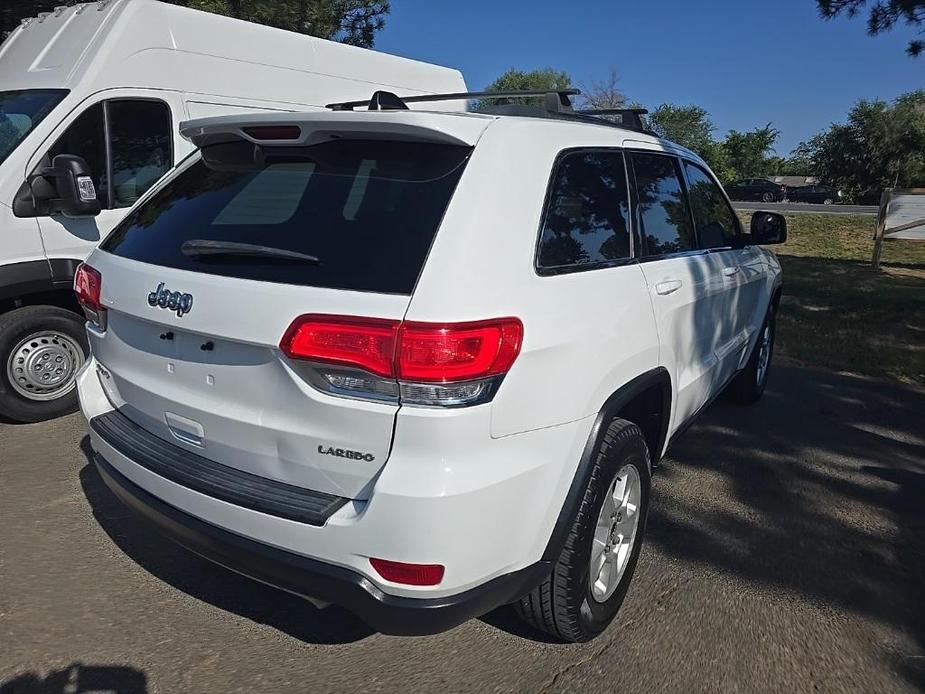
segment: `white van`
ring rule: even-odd
[[[181,120],[242,112],[317,110],[329,102],[363,98],[378,88],[405,94],[466,91],[459,71],[149,0],[105,0],[66,7],[24,21],[0,47],[0,418],[32,423],[69,412],[78,406],[73,377],[88,355],[83,320],[71,288],[74,269],[144,193],[194,147],[176,134]],[[64,204],[59,188],[66,183],[79,190],[80,210]],[[465,110],[465,101],[444,103],[446,110]]]

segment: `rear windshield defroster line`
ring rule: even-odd
[[[205,147],[201,157],[130,214],[100,246],[103,250],[128,259],[182,270],[262,281],[339,289],[408,295],[412,292],[443,216],[472,148],[433,143],[368,140],[336,140],[305,147],[264,147],[242,142]],[[278,254],[196,254],[182,251],[189,241],[261,246],[319,259],[319,263],[294,263]]]

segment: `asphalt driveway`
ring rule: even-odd
[[[619,618],[600,639],[585,645],[558,645],[520,627],[506,608],[438,636],[405,640],[375,634],[337,607],[319,611],[300,600],[215,567],[160,538],[123,509],[88,463],[84,420],[78,415],[35,426],[0,425],[0,683],[0,692],[135,692],[520,691],[919,691],[925,689],[925,391],[793,366],[777,366],[764,400],[746,409],[719,402],[680,440],[656,474],[648,537],[632,588]]]

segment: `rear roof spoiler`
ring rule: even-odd
[[[473,147],[492,119],[467,116],[462,114],[397,111],[355,112],[261,113],[213,117],[187,121],[180,124],[180,135],[198,147],[241,140],[267,145],[300,146],[316,144],[337,138],[362,139],[387,139],[429,142]]]

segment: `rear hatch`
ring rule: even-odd
[[[466,142],[429,141],[418,133],[403,141],[378,139],[366,132],[361,139],[311,136],[304,126],[262,126],[245,137],[211,137],[203,151],[129,214],[89,261],[102,274],[102,305],[106,308],[105,331],[90,330],[93,351],[105,373],[102,380],[114,404],[128,417],[155,435],[225,465],[287,483],[350,498],[364,498],[390,451],[398,400],[364,401],[328,394],[311,385],[319,376],[313,365],[285,356],[279,346],[293,320],[307,313],[401,320],[442,217],[472,149]]]

